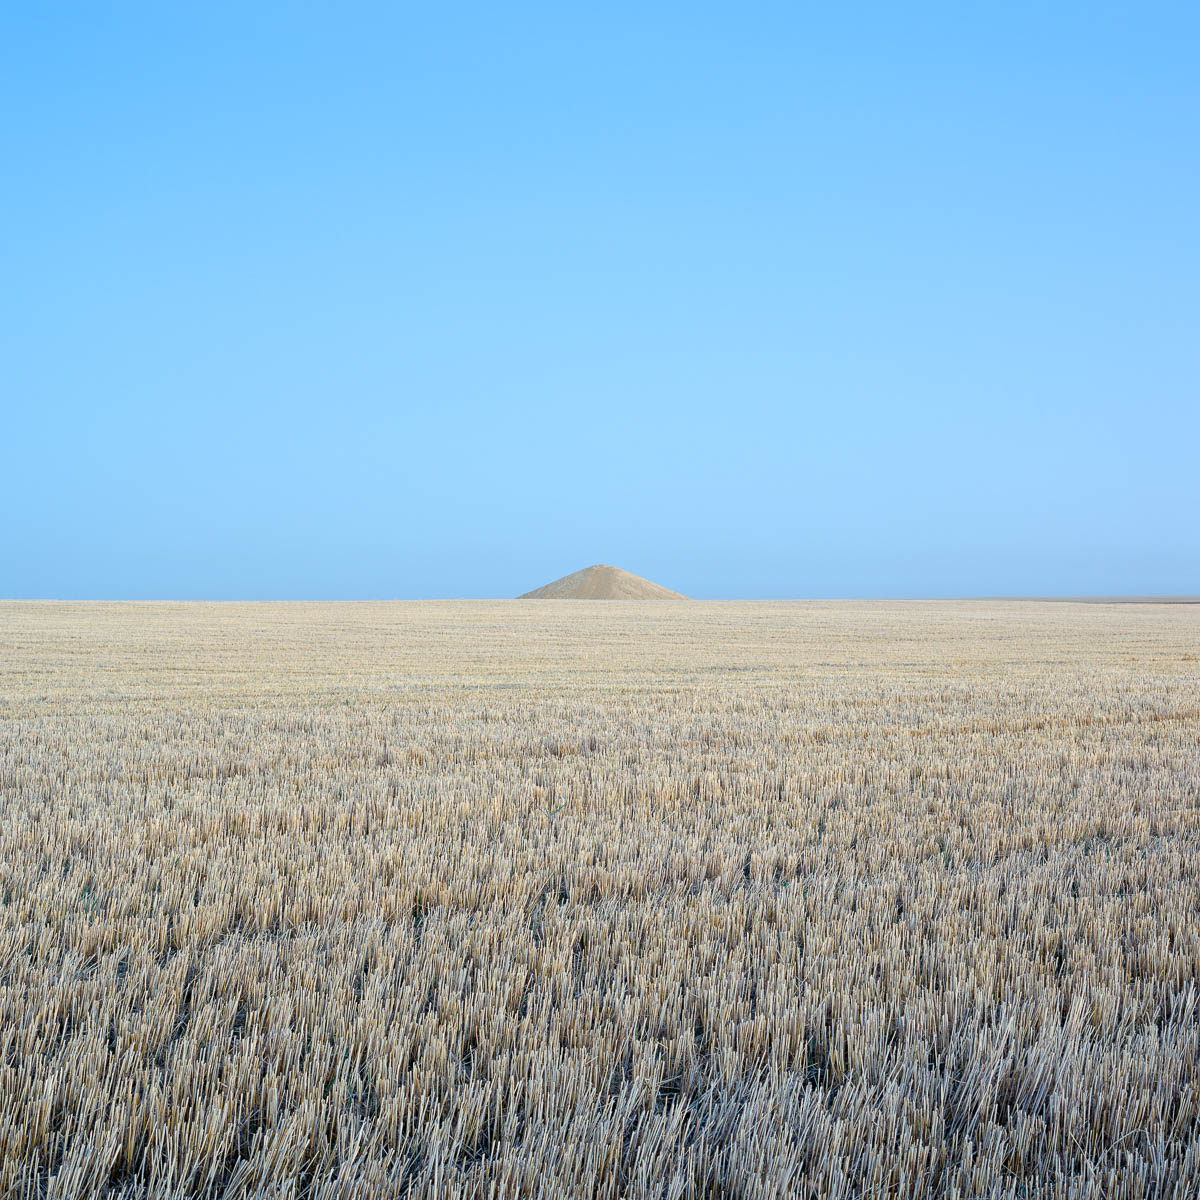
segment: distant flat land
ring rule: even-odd
[[[1200,1191],[1200,607],[1150,604],[1052,604],[1025,601],[756,603],[0,604],[0,1195],[7,1198],[464,1197],[916,1197],[1196,1196]]]
[[[1041,599],[1080,603],[1105,604],[1196,604],[1200,603],[1200,596],[1173,595],[1169,596],[1133,596],[1111,597],[1046,597]]]

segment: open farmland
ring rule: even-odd
[[[1200,1181],[1200,606],[1003,603],[684,604],[443,602],[411,604],[0,604],[0,1196],[15,1197],[924,1197],[1196,1197]]]

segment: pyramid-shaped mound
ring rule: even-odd
[[[522,595],[517,599],[563,599],[651,601],[683,600],[687,597],[613,566],[598,564],[573,573]]]

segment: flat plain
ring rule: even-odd
[[[666,1197],[1194,1197],[1200,1174],[1200,607],[1017,602],[712,604],[495,601],[398,604],[0,604],[0,1195],[7,1197]]]

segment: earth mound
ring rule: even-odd
[[[649,601],[683,600],[687,597],[640,577],[610,565],[597,564],[568,575],[522,595],[517,599],[564,599]]]

